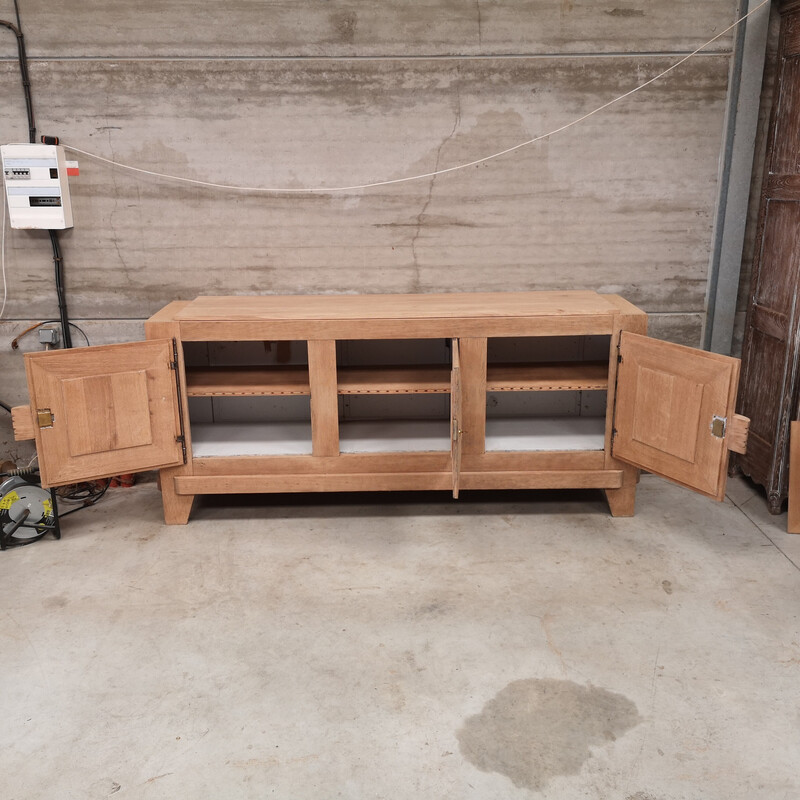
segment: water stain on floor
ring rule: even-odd
[[[571,681],[547,679],[529,679],[512,682],[487,703],[479,714],[468,718],[457,735],[462,755],[480,771],[504,774],[519,788],[540,790],[555,776],[577,774],[591,755],[590,747],[613,741],[642,721],[635,704],[622,695],[592,686],[582,686]]]

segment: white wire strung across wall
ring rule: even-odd
[[[109,159],[62,142],[67,150],[110,165],[133,172],[192,185],[229,191],[276,194],[311,194],[356,191],[426,179],[476,166],[537,143],[578,125],[595,115],[626,99],[665,77],[742,23],[770,2],[770,0],[763,1],[726,28],[672,65],[655,76],[573,120],[545,133],[502,150],[461,164],[420,174],[353,185],[333,187],[284,188],[260,186],[247,186],[212,182],[183,177],[140,168]]]
[[[228,191],[273,194],[295,194],[300,195],[356,191],[427,179],[469,168],[493,160],[551,137],[578,125],[595,115],[626,99],[665,77],[735,28],[768,4],[770,0],[763,1],[716,35],[657,75],[571,121],[545,133],[502,150],[461,164],[420,174],[353,185],[333,187],[318,186],[299,189],[295,188],[235,185],[198,180],[136,167],[101,156],[63,142],[65,149],[103,163],[132,172],[186,184]],[[0,319],[2,319],[6,306],[8,293],[6,274],[6,199],[3,191],[0,243],[0,273],[3,285],[3,299],[0,308]]]

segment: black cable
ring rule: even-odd
[[[55,491],[51,490],[54,514],[59,520],[65,516],[95,505],[105,494],[111,484],[111,479],[107,478],[102,488],[98,490],[97,485],[101,481],[95,481],[61,487]],[[58,498],[68,501],[81,502],[81,506],[59,514],[56,502]],[[24,468],[5,473],[0,473],[0,478],[12,476],[22,476],[30,474],[38,475],[38,467],[33,468]],[[50,531],[50,529],[44,531],[42,535]],[[41,485],[38,479],[35,484]],[[26,541],[35,541],[34,538]],[[61,538],[59,533],[56,538]]]
[[[11,30],[17,38],[19,67],[24,91],[29,131],[29,139],[31,143],[36,143],[36,130],[26,49],[22,32],[18,1],[14,0],[17,25],[4,20],[0,20],[1,25]],[[61,254],[56,231],[49,230],[52,245],[57,295],[64,348],[72,348],[63,281],[63,258]]]
[[[63,279],[63,260],[56,230],[49,230],[53,252],[53,256],[55,272],[55,280],[62,333],[63,346],[67,349],[72,348],[72,344],[66,303],[65,290]]]
[[[0,24],[13,32],[17,39],[19,66],[25,100],[29,131],[29,141],[34,144],[36,140],[36,130],[31,90],[31,86],[28,69],[28,62],[23,33],[22,35],[18,6],[15,0],[15,8],[17,19],[17,25],[4,20],[0,20]]]
[[[42,326],[51,323],[60,323],[60,319],[49,319],[39,322],[25,330],[11,341],[11,348],[14,350],[18,349],[19,343],[23,338]],[[87,346],[91,346],[91,344],[88,336],[83,329],[76,324],[70,321],[69,326],[79,332],[85,341]]]
[[[84,502],[99,494],[102,488],[97,488],[101,486],[101,481],[92,481],[59,487],[57,491],[59,498],[68,502]]]
[[[111,483],[111,479],[107,479],[106,484],[100,492],[96,494],[91,494],[86,498],[81,506],[59,514],[59,519],[94,505],[103,497]]]
[[[17,27],[19,34],[18,40],[19,46],[19,58],[22,72],[24,70],[22,78],[26,101],[26,106],[29,128],[29,141],[34,144],[36,140],[36,130],[29,73],[29,66],[22,28],[21,19],[18,0],[14,0],[14,5]]]
[[[0,400],[0,407],[1,407],[8,412],[11,413],[11,407],[4,402]]]
[[[83,329],[76,324],[71,321],[68,322],[70,328],[77,330],[81,335],[85,341],[87,346],[91,346],[88,336]],[[50,320],[45,320],[42,324],[47,324],[57,322],[61,322],[61,319],[52,319]]]

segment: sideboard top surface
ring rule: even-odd
[[[331,320],[394,320],[477,319],[598,315],[614,315],[624,309],[626,313],[638,313],[636,309],[615,295],[603,295],[590,291],[537,292],[365,295],[211,296],[202,296],[188,303],[175,315],[175,319],[184,322],[260,321],[275,320],[298,321]]]

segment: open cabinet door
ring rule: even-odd
[[[453,498],[457,499],[459,495],[462,442],[462,432],[461,427],[462,407],[459,340],[452,339],[452,348],[451,389],[451,448],[453,483]]]
[[[175,344],[171,339],[25,354],[33,434],[36,441],[43,486],[54,486],[156,468],[179,465],[184,462],[183,441],[177,378]]]
[[[739,373],[739,360],[622,331],[620,339],[612,452],[615,458],[668,479],[718,500],[724,499],[729,449],[744,451],[749,420],[734,413]]]

